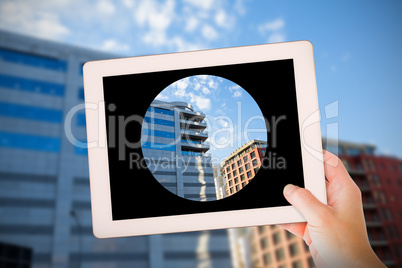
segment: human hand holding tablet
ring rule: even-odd
[[[318,109],[313,53],[311,44],[306,41],[159,55],[90,62],[84,65],[84,75],[91,196],[94,234],[101,238],[251,226],[305,221],[301,214],[285,200],[282,194],[283,187],[289,183],[308,188],[321,202],[326,203],[326,197],[319,123],[305,124]],[[286,159],[286,168],[277,169],[261,166],[257,174],[244,189],[223,199],[200,201],[186,197],[187,185],[195,186],[196,181],[188,181],[193,175],[180,174],[173,166],[192,162],[192,168],[196,168],[198,160],[206,162],[206,168],[212,168],[203,157],[204,144],[191,144],[190,140],[184,140],[182,135],[197,132],[196,127],[202,127],[202,115],[177,103],[157,107],[153,101],[160,92],[173,83],[182,79],[201,75],[215,76],[232,82],[247,91],[254,99],[266,119],[282,117],[281,127],[274,129],[273,120],[266,120],[267,149],[264,154],[273,153]],[[129,167],[134,154],[139,162],[149,158],[149,153],[155,152],[166,160],[166,170],[159,170],[157,176],[149,166]],[[177,116],[190,115],[194,129],[185,129],[186,120]],[[148,136],[157,137],[152,141],[144,141],[144,129]],[[150,133],[149,126],[158,125]],[[164,146],[170,138],[169,146]]]

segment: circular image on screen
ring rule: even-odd
[[[247,91],[235,83],[222,77],[210,75],[198,75],[183,78],[173,83],[160,92],[148,108],[143,122],[141,141],[143,154],[147,167],[157,181],[169,191],[181,197],[195,201],[213,201],[233,195],[245,188],[252,181],[261,166],[263,157],[267,147],[267,133],[265,121],[261,111],[257,104]]]

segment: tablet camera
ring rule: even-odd
[[[235,194],[245,188],[253,179],[261,167],[267,146],[267,131],[265,121],[260,109],[255,101],[248,92],[239,85],[227,79],[211,75],[197,75],[183,78],[171,84],[158,94],[148,108],[143,121],[141,138],[142,150],[147,167],[157,181],[168,191],[183,198],[195,201],[212,201],[225,198]]]

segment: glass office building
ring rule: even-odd
[[[86,141],[85,116],[83,110],[74,115],[71,122],[65,122],[66,116],[72,107],[84,102],[82,79],[82,66],[85,61],[110,58],[114,56],[1,31],[0,36],[0,243],[25,249],[31,252],[29,260],[32,267],[204,267],[230,267],[230,255],[226,230],[123,238],[99,240],[92,235],[87,154],[85,149],[75,147],[66,137],[64,124],[71,125],[72,134],[78,141]]]
[[[175,194],[190,200],[199,201],[209,201],[216,200],[215,187],[211,159],[207,152],[211,146],[206,140],[209,134],[204,130],[208,126],[203,120],[206,114],[194,110],[191,104],[183,102],[166,102],[154,100],[146,113],[143,126],[142,141],[142,149],[145,158],[149,159],[148,166],[156,179],[167,189]],[[162,160],[164,164],[160,164]]]

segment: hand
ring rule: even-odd
[[[296,223],[279,225],[296,235],[303,238],[309,247],[313,258],[318,267],[385,267],[376,255],[370,246],[367,234],[363,211],[361,193],[359,188],[351,178],[340,160],[334,155],[323,150],[324,156],[324,170],[325,170],[328,205],[325,205],[316,199],[308,190],[292,185],[287,185],[284,189],[284,195],[287,200],[302,213],[308,223]]]

